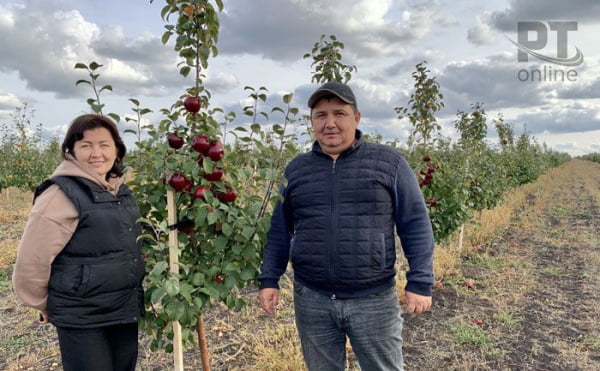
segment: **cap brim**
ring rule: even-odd
[[[319,90],[312,94],[308,101],[308,106],[309,108],[313,108],[317,101],[325,96],[328,96],[333,95],[337,97],[341,100],[349,104],[355,104],[355,103],[341,96],[336,92],[332,90],[324,88],[323,89],[319,89]]]

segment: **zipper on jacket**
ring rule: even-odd
[[[338,190],[336,172],[336,159],[334,159],[332,164],[331,181],[331,215],[330,213],[331,221],[331,241],[329,249],[329,279],[332,290],[335,290],[335,278],[334,280],[335,272],[335,252],[337,249],[337,219],[338,219],[336,214],[337,210],[337,198]],[[332,298],[335,298],[335,293],[332,293]]]

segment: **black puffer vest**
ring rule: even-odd
[[[396,259],[393,210],[395,189],[395,177],[402,155],[392,148],[359,140],[355,146],[339,156],[336,161],[321,151],[317,144],[311,152],[299,156],[290,163],[286,169],[287,187],[287,198],[293,211],[294,234],[291,243],[290,257],[294,268],[294,276],[300,283],[328,295],[336,294],[339,298],[363,296],[379,292],[394,285],[394,264]]]
[[[140,216],[139,210],[128,187],[122,184],[116,196],[90,181],[76,177],[54,177],[50,182],[57,184],[73,203],[79,214],[79,224],[71,239],[52,264],[48,295],[48,310],[51,322],[58,327],[89,328],[136,322],[143,313],[143,290],[141,285],[145,272],[139,243],[136,241],[141,231],[137,221]]]

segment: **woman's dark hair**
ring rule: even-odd
[[[74,119],[66,133],[62,146],[62,155],[64,159],[67,153],[73,153],[74,146],[75,142],[83,139],[85,131],[98,128],[104,128],[109,131],[115,143],[117,150],[117,157],[113,166],[107,174],[107,180],[111,175],[121,177],[124,171],[123,160],[126,153],[126,147],[113,120],[106,116],[95,114],[84,114]]]

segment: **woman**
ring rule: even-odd
[[[137,238],[140,232],[138,223],[139,211],[131,192],[125,184],[122,163],[126,148],[113,121],[105,116],[88,114],[76,118],[71,124],[62,145],[63,161],[56,169],[50,179],[42,184],[36,191],[33,208],[20,243],[13,274],[14,291],[26,305],[41,310],[41,322],[56,325],[64,370],[116,370],[135,370],[138,351],[138,321],[143,312],[143,291],[141,285],[145,271]]]

